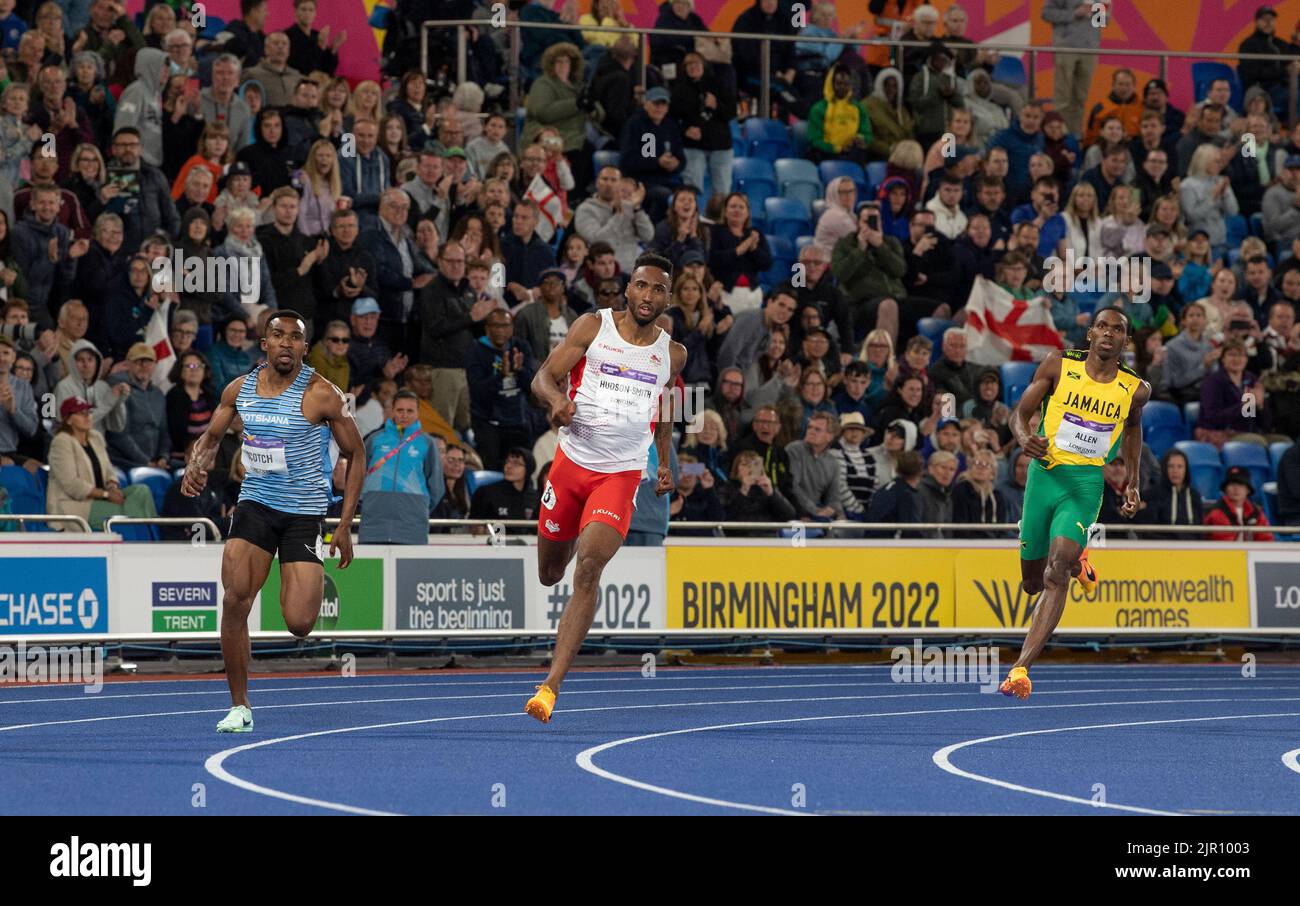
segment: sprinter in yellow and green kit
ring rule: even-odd
[[[1097,575],[1087,558],[1088,531],[1099,513],[1104,488],[1103,467],[1121,452],[1127,475],[1122,515],[1132,517],[1138,510],[1142,445],[1141,410],[1151,397],[1151,386],[1121,362],[1130,337],[1131,322],[1123,310],[1109,306],[1096,312],[1087,335],[1089,349],[1054,352],[1042,362],[1013,412],[1011,427],[1017,442],[1034,460],[1029,469],[1020,528],[1020,549],[1023,589],[1030,595],[1040,594],[1020,656],[999,689],[1004,694],[1025,700],[1033,689],[1028,673],[1061,619],[1071,576],[1077,578],[1086,591],[1097,587]],[[1041,416],[1036,433],[1028,426],[1037,412]]]

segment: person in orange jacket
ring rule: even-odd
[[[1107,118],[1114,116],[1121,120],[1125,134],[1129,139],[1136,138],[1140,133],[1140,119],[1144,108],[1143,99],[1136,93],[1136,77],[1129,68],[1115,70],[1112,79],[1112,90],[1104,100],[1093,107],[1088,117],[1084,141],[1085,146],[1095,143],[1099,138],[1101,125]]]

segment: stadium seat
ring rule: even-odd
[[[764,202],[766,230],[770,233],[787,239],[792,243],[800,236],[812,232],[813,226],[809,219],[807,210],[800,200],[780,197],[767,197]]]
[[[796,252],[800,251],[805,247],[814,243],[815,241],[815,237],[811,235],[804,235],[796,237],[795,242]]]
[[[154,499],[156,511],[160,514],[163,510],[166,493],[175,479],[165,470],[151,467],[138,467],[130,470],[129,475],[131,484],[144,484],[148,486]]]
[[[1246,218],[1238,215],[1224,217],[1227,230],[1226,244],[1229,248],[1238,250],[1241,243],[1249,234],[1249,227]]]
[[[1248,222],[1250,234],[1259,238],[1264,238],[1263,228],[1262,213],[1256,212],[1251,215]]]
[[[1191,434],[1183,420],[1182,414],[1175,404],[1161,401],[1151,401],[1143,408],[1142,415],[1143,437],[1155,456],[1161,457],[1178,442],[1190,439]]]
[[[1191,67],[1194,92],[1194,101],[1198,102],[1204,99],[1210,85],[1214,80],[1222,78],[1230,81],[1231,89],[1229,104],[1236,111],[1243,111],[1243,92],[1241,83],[1234,68],[1226,63],[1214,61],[1193,62]]]
[[[132,483],[131,482],[127,472],[120,468],[114,467],[115,476],[120,487],[125,487]]]
[[[465,472],[467,493],[471,496],[479,489],[504,480],[503,472],[488,470],[473,470]]]
[[[791,127],[791,135],[795,158],[802,158],[807,155],[809,149],[809,145],[807,137],[808,127],[808,122],[805,120],[796,120]]]
[[[805,216],[810,216],[813,202],[823,197],[824,192],[816,166],[810,161],[798,158],[783,158],[774,162],[774,173],[780,195],[787,199],[803,201],[805,208]]]
[[[1254,443],[1234,441],[1229,441],[1222,446],[1221,459],[1225,468],[1234,467],[1246,468],[1249,472],[1256,492],[1255,498],[1260,499],[1263,485],[1272,479],[1268,450],[1264,447]]]
[[[1035,362],[1005,362],[1000,367],[1000,373],[1003,385],[1003,402],[1010,407],[1014,407],[1022,394],[1032,380],[1038,366]]]
[[[955,326],[955,322],[949,320],[928,317],[917,320],[917,333],[931,340],[933,347],[931,359],[931,365],[943,354],[941,349],[943,333],[951,327]]]
[[[873,197],[875,196],[887,175],[887,162],[883,161],[874,161],[867,164],[865,170],[867,180]]]
[[[733,153],[736,158],[744,157],[748,156],[747,149],[740,122],[734,119],[730,121],[730,128],[733,145]]]
[[[771,268],[759,277],[761,284],[767,290],[783,282],[790,280],[792,275],[792,266],[797,260],[797,255],[793,240],[774,234],[769,234],[765,236],[773,261]]]
[[[1188,459],[1192,485],[1205,500],[1213,502],[1221,497],[1220,485],[1223,477],[1223,465],[1218,452],[1213,445],[1189,440],[1176,443],[1174,447],[1184,453]]]
[[[772,163],[780,158],[787,158],[793,156],[793,147],[788,128],[781,122],[761,117],[751,117],[742,124],[742,132],[747,148],[747,156],[760,158]]]
[[[811,206],[812,220],[814,224],[820,219],[826,208],[826,203],[824,198],[819,198],[813,202]]]
[[[764,219],[764,202],[766,198],[777,195],[777,184],[772,162],[754,157],[735,158],[733,166],[733,191],[743,192],[749,199],[752,219],[759,221]]]
[[[46,512],[45,495],[38,478],[20,466],[13,465],[0,467],[0,485],[8,494],[9,511],[14,514],[42,514]],[[31,523],[26,525],[23,531],[49,531],[48,525],[41,523]],[[0,525],[4,528],[17,528],[16,524],[7,522]]]
[[[1199,419],[1200,404],[1199,401],[1185,403],[1183,406],[1183,413],[1185,424],[1187,425],[1189,432],[1194,430]]]
[[[600,170],[607,166],[620,167],[621,152],[617,150],[602,150],[594,152],[593,157],[594,173],[599,174]]]
[[[225,30],[226,24],[226,20],[222,18],[206,14],[205,19],[206,23],[198,37],[205,40],[215,40],[220,33]]]
[[[1007,54],[1000,56],[993,70],[992,79],[995,83],[1000,83],[1015,86],[1025,86],[1027,82],[1027,73],[1023,61],[1017,56]]]
[[[853,180],[857,188],[859,200],[864,200],[868,197],[869,187],[863,168],[859,165],[851,161],[828,160],[820,162],[818,169],[823,185],[828,185],[834,179],[846,176]]]
[[[1272,477],[1277,478],[1279,474],[1281,461],[1288,449],[1292,446],[1292,442],[1275,442],[1269,446],[1270,464]]]
[[[1262,502],[1270,525],[1278,524],[1279,503],[1277,482],[1270,481],[1263,484],[1261,490]],[[1285,539],[1286,535],[1274,535],[1280,540]]]

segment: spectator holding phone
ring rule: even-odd
[[[719,490],[719,497],[724,509],[726,520],[736,522],[788,522],[795,518],[795,508],[764,472],[762,458],[751,449],[738,453],[732,464],[729,481]],[[728,536],[749,536],[766,534],[758,531],[727,530]]]
[[[670,504],[670,520],[675,522],[686,521],[721,522],[727,519],[726,511],[714,490],[715,482],[713,474],[691,453],[684,452],[678,455],[680,474],[677,490]],[[693,529],[677,532],[682,535],[709,535],[713,533],[706,529]]]

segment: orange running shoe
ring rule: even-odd
[[[1085,547],[1080,556],[1079,561],[1081,569],[1079,574],[1076,578],[1085,591],[1090,594],[1096,590],[1099,580],[1096,571],[1091,564],[1088,558],[1088,551]]]
[[[544,684],[538,686],[535,695],[528,700],[524,709],[525,713],[543,723],[550,722],[557,694]]]
[[[1002,694],[1023,700],[1028,698],[1032,690],[1032,683],[1029,678],[1027,669],[1023,667],[1013,667],[999,689]]]

